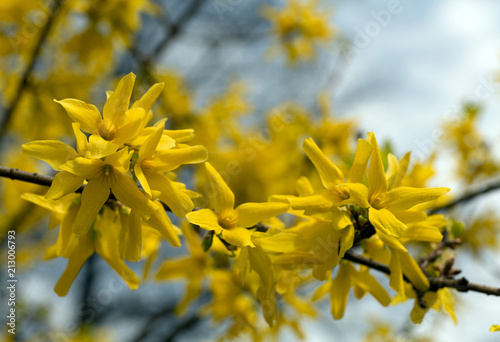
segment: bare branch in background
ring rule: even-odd
[[[23,74],[14,98],[5,111],[0,124],[0,145],[5,135],[6,131],[21,99],[25,89],[29,84],[35,66],[43,46],[47,40],[47,39],[62,5],[62,0],[55,0],[51,12],[30,57],[26,68]]]

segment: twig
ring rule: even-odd
[[[178,326],[166,337],[164,341],[166,342],[170,342],[174,341],[174,338],[178,336],[178,334],[189,329],[200,321],[201,321],[201,317],[199,315],[195,314],[185,321]]]
[[[443,238],[436,246],[433,250],[424,257],[420,258],[419,261],[420,266],[424,269],[431,263],[439,258],[443,253],[445,249],[449,248],[453,249],[457,246],[461,244],[461,240],[457,238],[451,239],[448,238],[448,234],[447,230],[443,230],[442,234]]]
[[[132,341],[137,342],[143,341],[148,335],[152,330],[156,322],[161,318],[168,315],[173,313],[175,309],[175,306],[169,306],[165,308],[154,314],[150,317],[149,318],[143,328],[137,336],[137,337],[132,340]]]
[[[1,123],[0,124],[0,144],[1,142],[1,138],[3,138],[15,111],[19,103],[25,88],[26,88],[30,81],[30,78],[34,69],[36,62],[44,44],[51,30],[53,24],[62,4],[62,0],[55,0],[49,17],[40,35],[40,37],[29,59],[28,65],[23,74],[14,98],[5,112]]]
[[[467,202],[476,198],[482,195],[492,191],[499,190],[500,188],[500,182],[496,182],[483,187],[477,190],[469,192],[463,195],[449,203],[444,205],[432,208],[429,212],[429,215],[431,215],[442,211],[449,210],[460,204]]]
[[[370,258],[363,257],[363,256],[358,254],[351,251],[346,251],[346,252],[343,258],[352,262],[354,262],[371,268],[386,274],[390,275],[391,272],[388,266],[384,264],[374,260]]]
[[[477,292],[489,295],[500,296],[500,288],[497,288],[471,283],[465,278],[455,279],[450,279],[443,277],[428,277],[430,284],[430,291],[436,291],[442,288],[454,288],[461,292]],[[381,272],[390,275],[391,271],[387,265],[365,257],[350,251],[347,251],[344,257],[344,259],[363,265]]]
[[[0,177],[9,178],[13,180],[18,180],[34,184],[45,186],[51,186],[54,178],[50,176],[38,174],[38,173],[27,172],[16,168],[9,168],[4,166],[0,166]],[[84,184],[74,192],[78,193],[82,193],[83,189],[85,188],[85,184]],[[167,211],[172,211],[165,203],[161,202],[163,207]],[[117,200],[113,193],[110,193],[109,200]],[[195,208],[194,210],[199,210],[199,208]]]
[[[91,297],[95,279],[96,266],[95,268],[96,260],[96,255],[95,253],[90,256],[86,262],[85,272],[84,276],[83,289],[81,295],[81,301],[83,306],[79,320],[80,328],[87,324],[95,323],[95,314],[91,304]],[[90,313],[87,316],[86,313]]]
[[[39,174],[35,172],[34,173],[12,168],[4,167],[6,166],[0,166],[0,177],[9,178],[13,180],[18,180],[34,184],[45,186],[50,186],[52,183],[54,177]]]
[[[178,20],[167,28],[167,33],[164,38],[155,48],[149,57],[146,57],[142,55],[135,45],[130,48],[130,52],[134,57],[141,65],[146,70],[151,64],[153,59],[157,57],[161,52],[169,46],[182,31],[183,27],[197,14],[199,10],[206,1],[202,0],[193,0]]]

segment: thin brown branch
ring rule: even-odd
[[[438,259],[442,255],[445,250],[449,248],[454,249],[461,244],[461,240],[457,238],[449,239],[449,235],[447,231],[448,230],[444,230],[442,234],[443,234],[443,238],[436,246],[433,250],[424,257],[420,258],[419,261],[420,266],[424,269],[431,263]]]
[[[489,295],[500,296],[500,288],[497,288],[471,283],[465,278],[455,279],[451,279],[444,277],[432,278],[434,277],[428,277],[430,284],[430,291],[436,291],[442,288],[453,288],[461,292],[476,292]],[[390,275],[391,272],[388,266],[369,258],[364,257],[351,251],[347,251],[344,257],[346,260],[366,266],[386,274]]]
[[[435,214],[444,211],[449,210],[460,204],[465,203],[474,199],[482,195],[496,190],[500,190],[500,181],[484,186],[474,191],[469,192],[448,203],[444,205],[432,208],[429,212],[429,215]]]
[[[352,262],[360,264],[371,268],[386,274],[390,276],[390,270],[388,266],[384,264],[374,260],[370,258],[363,257],[363,256],[358,254],[351,251],[347,251],[344,256],[343,258]]]
[[[4,113],[0,126],[0,143],[7,129],[24,92],[29,83],[37,60],[47,39],[57,15],[60,11],[60,8],[62,4],[62,0],[55,0],[53,7],[45,25],[43,28],[39,38],[28,61],[27,67],[23,74],[14,98]]]
[[[188,7],[179,18],[178,20],[167,28],[165,36],[159,44],[154,49],[150,56],[143,56],[134,44],[131,48],[130,51],[136,60],[140,63],[143,68],[148,69],[154,59],[163,51],[182,33],[183,29],[199,11],[204,3],[207,2],[204,0],[193,0]]]
[[[3,177],[30,183],[45,186],[50,186],[53,181],[53,177],[39,174],[37,173],[28,172],[21,170],[13,168],[9,168],[4,166],[0,166],[0,177]]]
[[[34,173],[21,170],[14,168],[9,168],[4,166],[0,166],[0,177],[9,178],[13,180],[17,180],[39,185],[46,186],[51,186],[54,178],[50,176],[44,175],[39,174],[35,172]],[[85,184],[84,184],[74,192],[81,193],[85,187]],[[161,202],[162,205],[166,211],[172,211],[165,203]],[[113,193],[110,193],[109,200],[117,200]],[[195,208],[194,210],[199,210],[199,208]]]

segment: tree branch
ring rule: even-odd
[[[141,65],[145,70],[149,67],[155,57],[168,47],[182,31],[183,27],[197,14],[199,10],[206,1],[204,0],[193,0],[178,20],[167,28],[167,33],[163,39],[155,48],[152,53],[149,57],[143,56],[134,44],[130,49],[130,52],[134,57]]]
[[[432,208],[429,212],[429,215],[435,214],[439,212],[449,210],[460,204],[467,202],[476,198],[482,195],[492,191],[499,190],[500,188],[500,181],[484,186],[477,190],[466,193],[449,203],[444,205]]]
[[[24,90],[30,82],[30,78],[34,69],[36,62],[44,44],[50,32],[56,17],[62,4],[62,0],[55,0],[49,17],[42,31],[28,62],[28,65],[23,74],[14,98],[4,113],[0,126],[0,138],[4,137],[6,131],[23,94]]]
[[[430,284],[430,291],[436,291],[442,288],[453,288],[461,292],[477,292],[489,295],[500,296],[500,288],[497,288],[471,283],[465,278],[455,279],[451,279],[444,277],[432,278],[434,277],[428,277]],[[345,254],[344,259],[363,265],[389,275],[391,272],[388,266],[374,260],[355,253],[351,251],[347,251]]]
[[[35,172],[34,173],[12,168],[9,168],[4,166],[0,166],[0,177],[3,177],[30,183],[45,186],[50,186],[53,181],[53,177],[39,174]]]

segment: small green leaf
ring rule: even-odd
[[[213,242],[213,238],[214,232],[212,231],[210,231],[204,238],[202,241],[202,247],[204,252],[207,252],[211,247]]]

